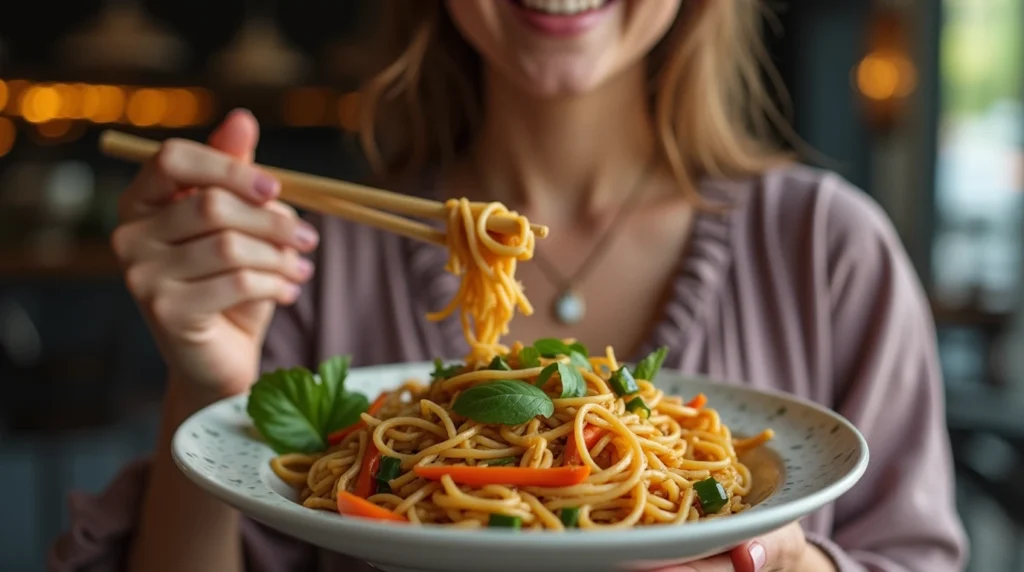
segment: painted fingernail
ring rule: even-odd
[[[265,173],[258,173],[255,178],[253,184],[254,191],[259,199],[268,200],[277,196],[280,190],[280,184],[276,179]]]
[[[289,304],[297,300],[301,292],[301,287],[296,284],[289,283],[285,287],[285,298]]]
[[[753,565],[754,572],[761,570],[765,565],[767,558],[766,549],[759,543],[753,542],[748,549]]]
[[[305,258],[299,258],[296,263],[297,273],[302,277],[300,278],[304,280],[310,277],[313,273],[314,268],[314,264],[309,260]]]
[[[313,247],[318,243],[319,237],[315,229],[309,224],[301,221],[296,228],[294,237],[299,246],[306,247]]]

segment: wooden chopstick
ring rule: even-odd
[[[418,217],[445,220],[448,214],[446,206],[440,202],[314,175],[263,165],[256,165],[281,181],[281,199],[301,207],[321,211],[417,239],[437,243],[439,237],[442,245],[444,235],[430,226],[376,210],[390,211]],[[105,130],[100,137],[100,149],[106,155],[137,163],[144,162],[157,153],[160,147],[159,142],[112,130]],[[518,219],[507,215],[496,215],[488,218],[488,230],[505,234],[519,233]],[[531,228],[537,237],[544,238],[548,233],[547,226],[531,224]],[[472,203],[471,208],[475,214],[485,207],[486,203]]]

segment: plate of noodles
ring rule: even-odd
[[[438,321],[458,313],[470,352],[461,359],[349,369],[349,356],[328,358],[313,371],[298,366],[264,373],[248,393],[215,403],[190,417],[176,432],[171,448],[178,466],[197,485],[257,521],[312,544],[357,557],[387,571],[482,572],[638,570],[705,557],[800,519],[836,499],[856,483],[868,464],[867,444],[855,427],[834,412],[802,399],[662,369],[668,351],[662,347],[634,364],[620,364],[612,348],[592,351],[576,340],[549,338],[503,345],[513,314],[533,312],[515,275],[516,263],[531,259],[535,237],[527,220],[519,216],[519,233],[493,234],[486,229],[492,215],[517,216],[496,203],[476,208],[464,199],[450,201],[445,243],[450,252],[447,270],[461,277],[461,288],[447,307],[427,317]]]

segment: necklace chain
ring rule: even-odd
[[[594,268],[602,255],[608,252],[607,247],[625,225],[623,224],[638,206],[638,199],[645,188],[644,184],[649,176],[653,159],[653,155],[646,163],[628,195],[606,231],[597,242],[574,273],[567,278],[562,275],[555,266],[535,248],[534,259],[547,280],[553,284],[559,291],[552,305],[552,313],[557,320],[564,324],[576,324],[585,316],[585,302],[581,294],[574,287],[584,280],[589,272]],[[477,179],[483,184],[482,174],[477,166]]]

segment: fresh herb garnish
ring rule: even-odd
[[[593,368],[587,356],[576,351],[572,350],[570,354],[570,362],[577,367],[592,372]]]
[[[548,365],[543,369],[538,377],[536,384],[537,388],[542,388],[557,371],[561,380],[562,386],[561,398],[582,397],[586,395],[587,388],[586,383],[579,371],[573,365],[557,362]]]
[[[554,338],[543,338],[536,341],[533,346],[543,357],[550,358],[555,358],[561,355],[568,355],[572,351],[568,345],[562,340]]]
[[[512,369],[508,363],[500,356],[495,356],[487,367],[488,370],[509,371]]]
[[[540,358],[540,354],[536,348],[532,347],[523,347],[518,354],[519,365],[521,369],[525,369],[538,367],[541,365]]]
[[[728,502],[729,498],[723,486],[713,476],[706,479],[695,483],[693,486],[697,495],[698,501],[705,514],[714,514],[719,512]]]
[[[382,456],[379,462],[379,466],[375,478],[377,482],[376,493],[380,494],[391,493],[390,481],[401,476],[401,460],[397,458],[388,456]]]
[[[570,352],[575,352],[580,354],[585,357],[589,357],[589,353],[586,347],[582,344],[578,342],[574,342],[568,346]]]
[[[325,361],[319,368],[319,381],[309,369],[301,367],[277,370],[263,374],[251,389],[247,407],[247,411],[259,433],[277,453],[299,452],[304,453],[321,451],[327,448],[327,434],[357,422],[360,414],[368,409],[368,400],[363,394],[345,391],[344,386],[349,360],[344,357]]]
[[[667,356],[668,351],[668,347],[661,347],[650,354],[638,363],[633,374],[636,379],[641,379],[652,382],[660,370]]]
[[[638,396],[625,404],[626,410],[637,414],[642,419],[649,419],[651,415],[651,410],[646,404],[642,397]]]
[[[434,359],[434,370],[431,374],[432,380],[445,379],[453,377],[459,374],[465,367],[461,364],[454,364],[445,366],[441,359]]]
[[[514,456],[509,456],[495,459],[491,459],[483,461],[483,464],[487,466],[503,466],[514,465],[519,462],[519,458]]]
[[[539,415],[548,417],[554,413],[554,403],[541,389],[524,382],[515,380],[499,380],[472,387],[462,392],[453,405],[453,410],[459,415],[481,423],[512,425],[524,423]]]
[[[512,516],[495,513],[492,513],[489,518],[488,525],[490,527],[520,529],[522,524],[521,518],[517,516]]]
[[[567,528],[577,528],[578,526],[579,511],[580,511],[579,507],[566,507],[560,510],[559,517],[562,523]]]

